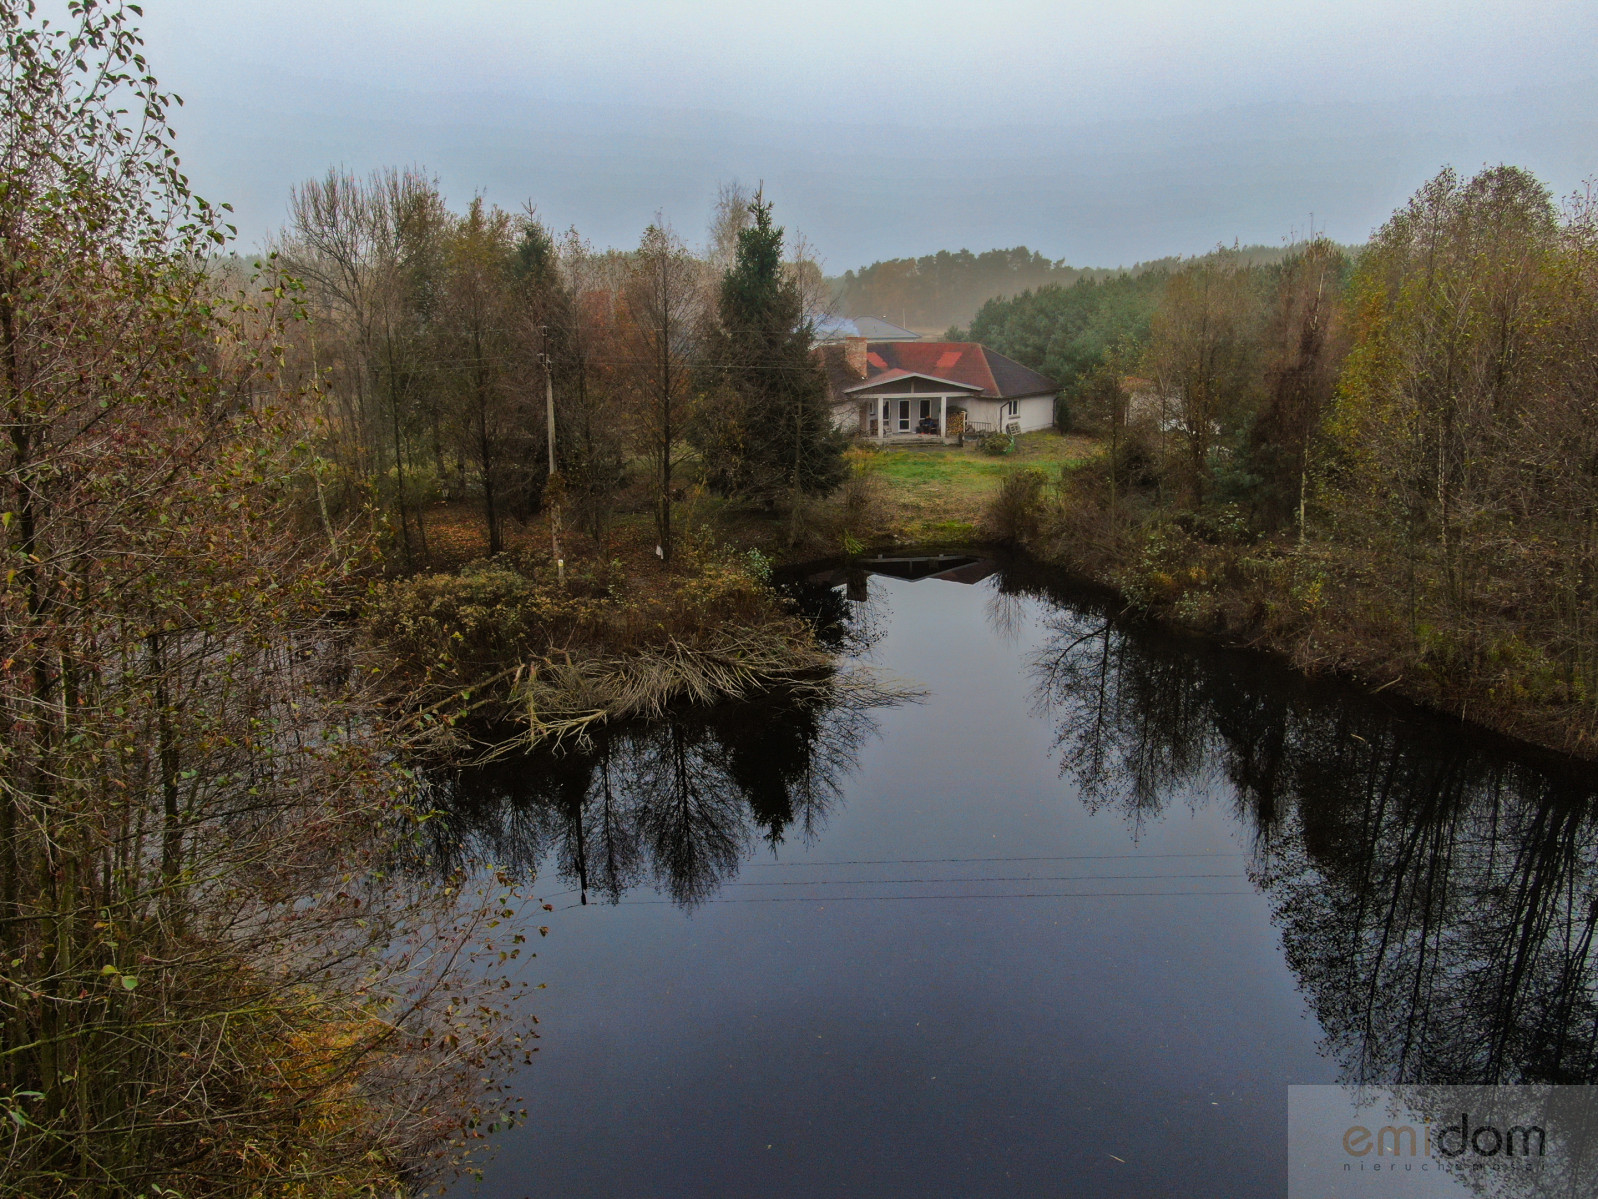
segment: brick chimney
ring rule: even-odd
[[[863,337],[849,337],[844,340],[844,353],[845,361],[852,373],[862,380],[867,376],[867,339]]]

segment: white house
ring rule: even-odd
[[[818,349],[828,374],[834,419],[839,428],[880,441],[953,436],[963,431],[979,435],[986,432],[1026,433],[1053,426],[1057,382],[978,343],[935,341],[881,341],[851,338]]]

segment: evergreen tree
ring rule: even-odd
[[[750,205],[751,223],[738,234],[737,253],[719,288],[716,325],[707,340],[706,398],[693,432],[711,486],[724,494],[741,493],[773,505],[786,494],[797,519],[805,495],[825,494],[841,482],[846,470],[842,454],[847,439],[833,426],[824,373],[812,353],[813,330],[805,314],[799,288],[782,264],[783,229],[772,224],[771,205],[758,195]]]

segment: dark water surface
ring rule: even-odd
[[[884,574],[817,572],[799,590],[864,661],[928,690],[922,703],[864,712],[774,702],[615,734],[586,753],[500,764],[446,781],[438,854],[538,871],[533,891],[558,911],[530,908],[525,922],[550,926],[527,970],[542,1048],[513,1084],[529,1100],[530,1121],[498,1136],[482,1182],[458,1190],[482,1196],[1281,1196],[1285,1185],[1286,1087],[1293,1082],[1594,1082],[1598,1033],[1591,940],[1598,913],[1598,841],[1591,770],[1529,756],[1461,725],[1431,720],[1342,688],[1307,685],[1271,665],[1126,628],[1033,568],[957,563],[883,564]]]

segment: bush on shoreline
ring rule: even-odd
[[[1590,758],[1598,755],[1592,727],[1592,697],[1581,678],[1561,666],[1547,638],[1525,619],[1529,600],[1456,620],[1434,587],[1419,598],[1424,618],[1410,627],[1406,593],[1393,585],[1403,574],[1403,560],[1328,537],[1257,536],[1226,505],[1200,513],[1163,508],[1149,492],[1119,492],[1115,508],[1110,504],[1108,452],[1065,476],[1058,488],[995,498],[988,514],[989,528],[1028,529],[1015,543],[1042,559],[1116,590],[1131,608],[1156,620],[1233,643],[1277,652],[1308,673],[1338,673],[1563,752]]]

